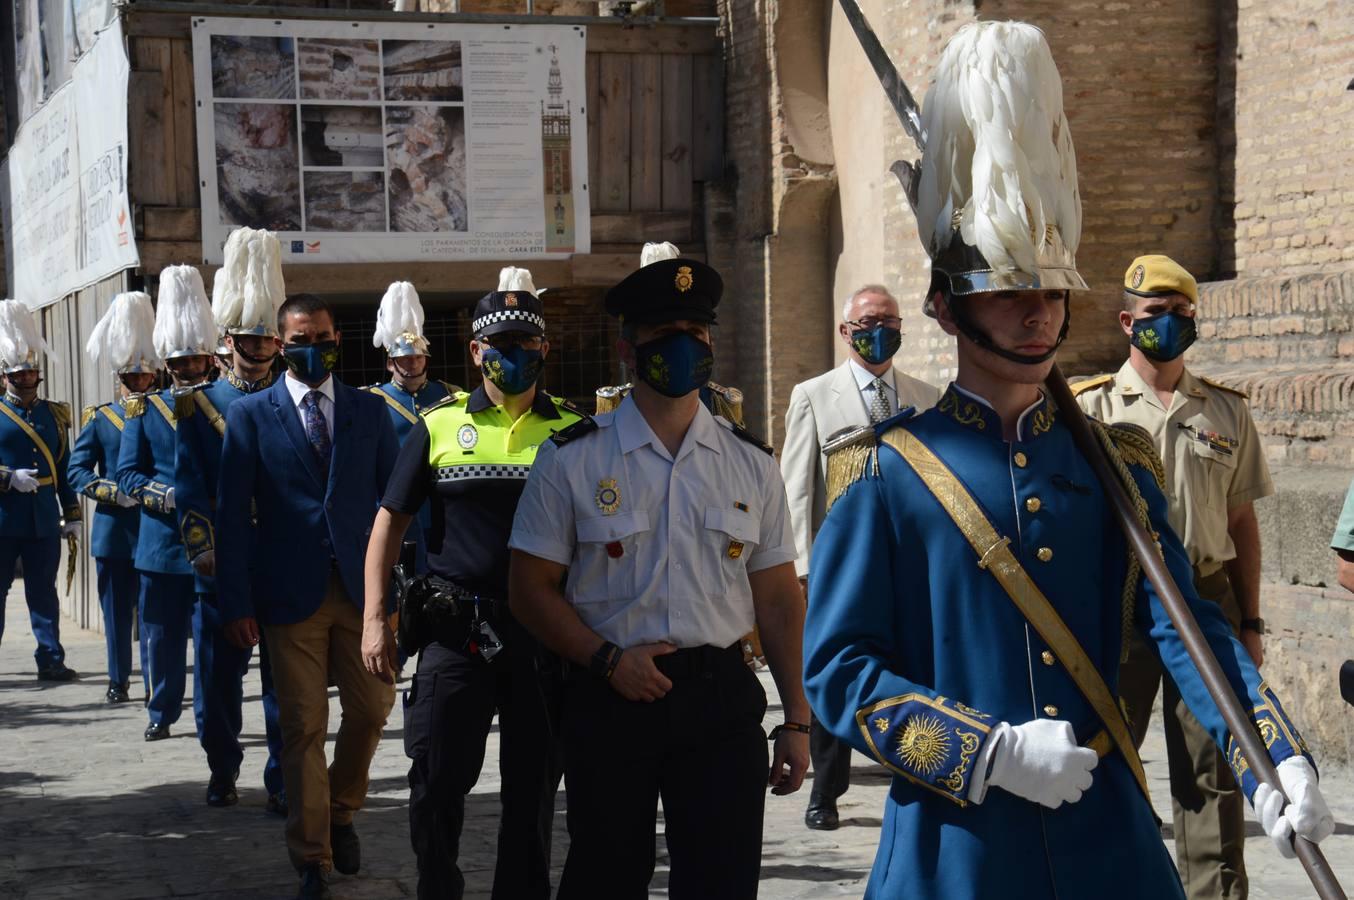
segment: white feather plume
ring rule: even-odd
[[[543,293],[545,289],[537,290],[534,285],[529,269],[509,266],[501,269],[498,287],[498,291],[522,291],[535,295]]]
[[[5,368],[12,368],[28,362],[37,363],[39,355],[46,353],[50,361],[55,362],[58,358],[42,337],[32,313],[24,303],[18,300],[6,299],[0,302],[0,364]],[[29,359],[30,352],[34,357]]]
[[[212,295],[212,313],[219,326],[227,332],[259,326],[275,329],[277,311],[285,299],[285,285],[281,268],[281,251],[279,241],[272,232],[244,227],[232,232],[225,245],[223,266],[215,276]]]
[[[641,253],[641,268],[656,262],[680,257],[680,251],[678,247],[670,242],[646,242]]]
[[[1021,22],[977,22],[962,27],[945,47],[926,100],[922,119],[928,138],[922,161],[916,212],[920,239],[933,258],[949,244],[956,210],[962,239],[979,250],[995,270],[1037,271],[1036,253],[1047,237],[1047,226],[1056,226],[1069,252],[1076,252],[1081,232],[1081,210],[1072,137],[1063,109],[1062,83],[1043,33],[1037,27]]]
[[[160,357],[167,359],[176,354],[182,354],[188,351],[209,355],[214,353],[216,345],[216,328],[201,276],[196,268],[186,265],[167,266],[160,274],[160,286],[153,334],[155,350]]]
[[[380,303],[372,345],[379,348],[393,346],[401,335],[410,334],[422,338],[425,316],[418,293],[412,283],[400,281],[390,284]]]
[[[163,367],[154,343],[155,312],[150,296],[143,292],[129,292],[116,295],[105,313],[93,329],[85,347],[87,354],[97,363],[101,362],[116,372],[129,367],[141,365],[152,371]]]

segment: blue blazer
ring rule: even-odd
[[[266,624],[292,624],[309,618],[323,603],[331,570],[337,569],[351,602],[361,610],[363,603],[363,566],[369,533],[399,448],[382,399],[334,380],[334,432],[328,478],[324,480],[283,376],[268,390],[238,399],[229,409],[217,496],[217,602],[226,621],[252,616]],[[257,526],[251,522],[251,503],[256,510]]]
[[[91,531],[90,552],[94,558],[131,560],[135,553],[140,515],[137,507],[123,507],[116,504],[117,484],[114,479],[119,459],[119,450],[125,425],[126,411],[123,400],[87,408],[82,416],[81,429],[71,453],[66,475],[73,490],[96,502]]]
[[[69,406],[39,399],[29,411],[12,403],[6,394],[0,401],[8,412],[23,420],[37,435],[52,455],[55,472],[29,435],[6,414],[0,414],[0,537],[35,538],[50,538],[58,535],[63,514],[69,521],[80,519],[80,509],[76,495],[67,482],[67,430],[70,426]],[[36,469],[39,486],[35,492],[22,493],[9,489],[13,473],[16,469]]]
[[[173,486],[176,447],[174,405],[176,401],[168,389],[130,405],[119,451],[116,479],[119,490],[141,502],[141,516],[134,563],[138,571],[189,576],[193,573],[181,541],[175,515],[165,509],[166,497]]]

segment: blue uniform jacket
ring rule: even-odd
[[[231,405],[238,399],[270,386],[274,380],[271,374],[253,386],[229,371],[215,381],[179,402],[177,416],[175,474],[175,509],[182,541],[190,561],[215,547],[214,526],[221,457],[227,413]],[[215,577],[197,575],[197,591],[206,594],[216,593]]]
[[[382,399],[335,381],[334,432],[328,479],[324,481],[283,376],[269,389],[239,399],[230,406],[218,485],[215,536],[217,547],[217,601],[226,622],[250,615],[267,624],[290,624],[309,618],[322,603],[331,570],[336,566],[351,601],[360,609],[363,603],[363,566],[369,533],[399,448]],[[257,510],[257,541],[251,521],[251,501]]]
[[[115,478],[119,457],[119,450],[126,420],[126,410],[123,400],[87,408],[82,416],[81,428],[70,456],[67,476],[73,490],[93,500],[96,505],[91,529],[90,552],[94,558],[131,560],[135,554],[140,516],[139,508],[119,506],[116,501],[118,491]]]
[[[134,561],[135,567],[144,572],[181,575],[193,574],[181,541],[176,516],[165,508],[168,492],[173,488],[176,447],[174,406],[176,401],[169,389],[128,404],[128,415],[119,452],[116,480],[120,491],[141,503],[141,517]]]
[[[379,395],[386,401],[390,417],[399,445],[402,446],[417,422],[422,411],[455,393],[455,387],[441,381],[429,380],[414,394],[409,394],[391,381],[368,387],[368,391]],[[411,528],[408,540],[421,540],[421,533],[431,528],[431,507],[425,503],[416,516],[417,528]]]
[[[805,638],[805,684],[812,706],[825,727],[889,768],[894,775],[867,898],[1183,897],[1183,893],[1151,812],[1124,758],[1112,750],[1093,771],[1093,784],[1078,802],[1050,810],[992,786],[979,806],[968,795],[991,726],[1045,717],[1068,720],[1083,743],[1102,728],[1057,657],[1030,626],[924,483],[895,449],[880,442],[859,476],[834,502],[814,543]],[[1023,417],[1019,441],[1006,443],[995,411],[950,387],[937,406],[911,419],[900,415],[878,427],[907,429],[933,451],[965,485],[1116,693],[1123,626],[1126,545],[1101,488],[1053,407],[1045,400]],[[1187,555],[1167,524],[1165,499],[1149,469],[1131,465],[1168,564],[1237,694],[1252,713],[1276,762],[1306,749],[1215,604],[1197,599]],[[1256,786],[1154,590],[1141,576],[1133,588],[1132,627],[1148,636],[1191,709],[1231,760],[1248,797]]]
[[[0,413],[0,537],[45,538],[58,536],[63,515],[68,521],[79,520],[80,512],[77,497],[67,480],[68,442],[67,436],[71,418],[68,405],[39,399],[29,410],[17,405],[6,393],[0,401],[9,414]],[[39,484],[35,492],[23,493],[10,489],[12,474],[16,469],[35,469]],[[55,471],[32,438],[12,419],[10,413],[22,420],[46,446],[52,457]]]

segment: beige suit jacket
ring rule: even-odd
[[[821,449],[828,439],[844,429],[869,425],[869,416],[849,360],[826,373],[794,387],[786,414],[785,438],[781,454],[781,470],[787,493],[797,553],[796,570],[801,577],[808,574],[813,540],[826,512],[826,459]],[[941,392],[931,385],[910,376],[894,365],[893,369],[899,407],[913,406],[919,411],[934,406]]]

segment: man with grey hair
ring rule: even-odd
[[[938,389],[903,372],[893,362],[902,338],[898,302],[884,285],[868,284],[852,292],[843,302],[837,332],[847,349],[846,358],[838,367],[794,387],[786,414],[785,438],[780,459],[798,557],[795,565],[801,584],[807,586],[812,543],[826,512],[826,458],[821,450],[832,436],[849,429],[881,422],[912,406],[921,411],[934,405],[940,395]],[[814,781],[804,822],[810,829],[831,830],[838,827],[837,799],[849,785],[850,746],[831,735],[814,720],[810,742]]]

